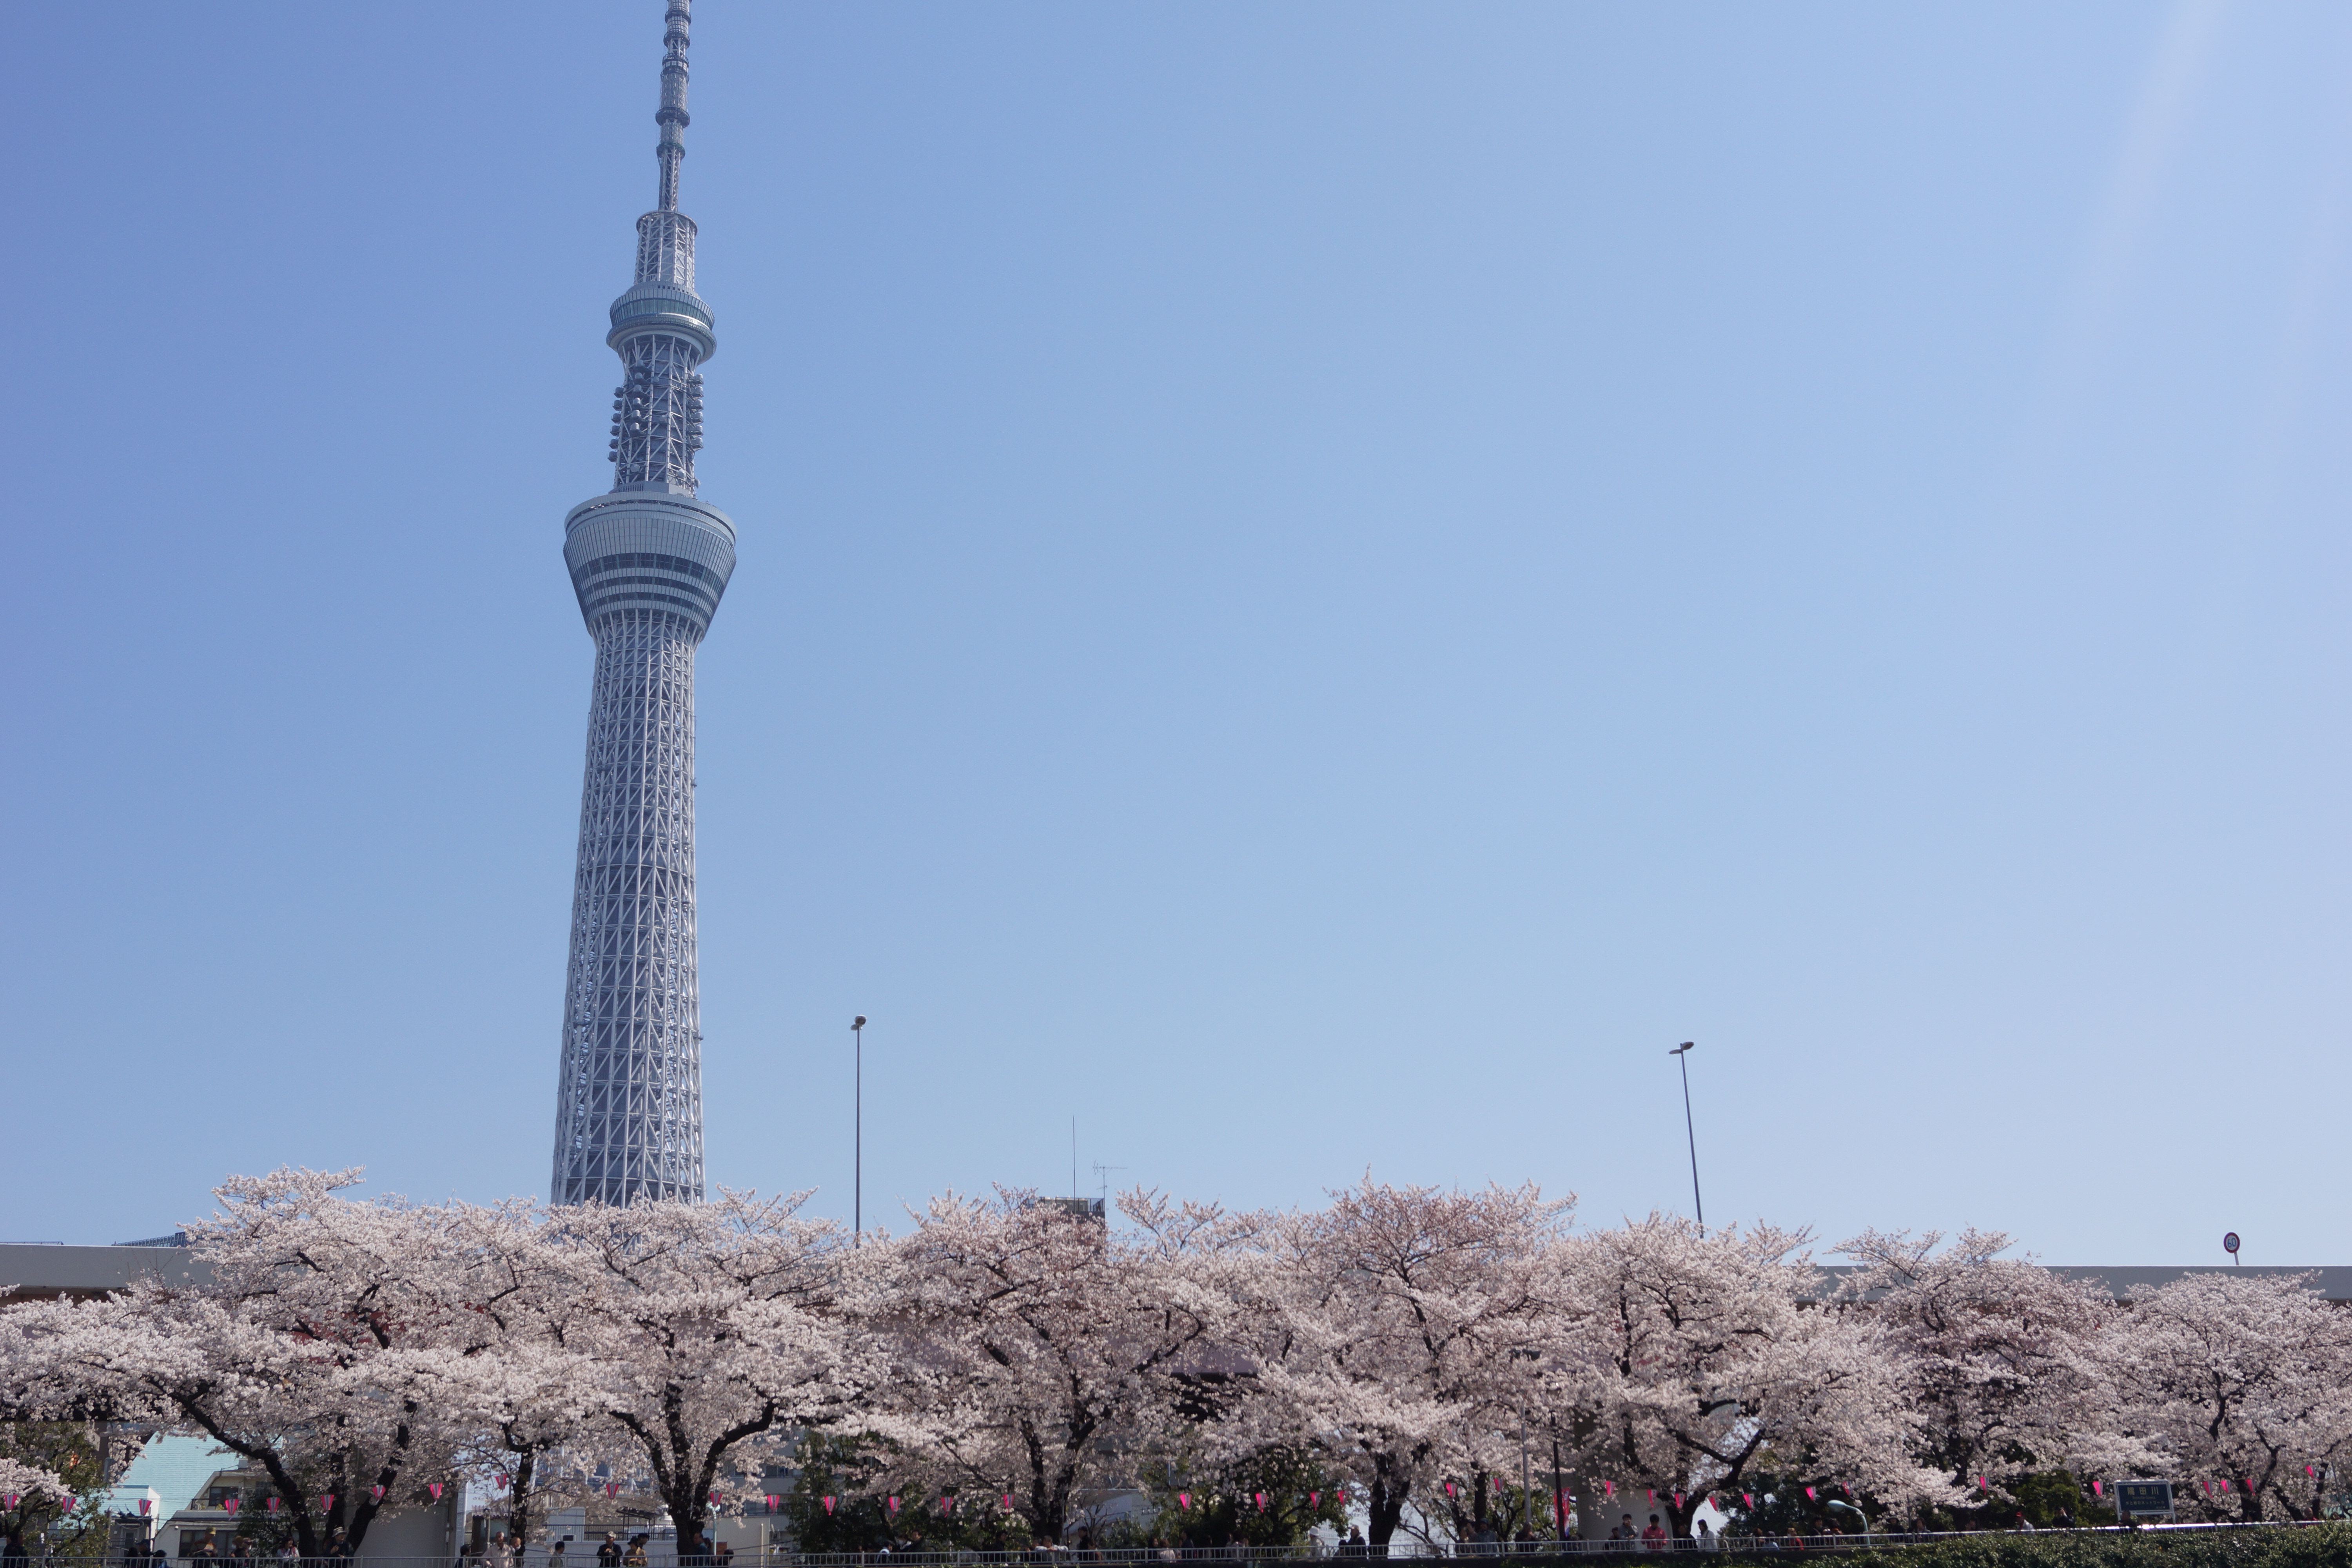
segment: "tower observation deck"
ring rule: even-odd
[[[620,357],[623,379],[612,395],[611,490],[573,507],[565,521],[564,559],[597,655],[590,708],[565,997],[551,1200],[624,1205],[639,1198],[699,1200],[704,1196],[695,884],[695,658],[735,566],[735,528],[726,514],[697,498],[694,457],[701,445],[702,364],[716,352],[712,313],[695,290],[695,224],[677,209],[688,96],[690,0],[667,0],[658,125],[659,204],[638,219],[634,284],[611,305],[607,342]]]

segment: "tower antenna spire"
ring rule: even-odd
[[[656,152],[660,170],[657,211],[677,211],[679,164],[684,153],[683,131],[691,121],[688,111],[688,60],[691,0],[668,0],[666,15],[665,43],[660,106],[656,117],[661,132]]]

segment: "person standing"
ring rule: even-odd
[[[615,1532],[608,1531],[596,1553],[598,1568],[619,1568],[624,1555]]]

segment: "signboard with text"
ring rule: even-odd
[[[2129,1480],[2115,1482],[2114,1492],[2119,1516],[2124,1521],[2155,1518],[2169,1521],[2175,1518],[2171,1482],[2163,1480]]]

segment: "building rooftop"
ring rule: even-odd
[[[36,1296],[96,1296],[124,1289],[134,1279],[150,1274],[168,1283],[193,1284],[208,1278],[208,1270],[185,1246],[90,1246],[0,1244],[0,1301]]]

